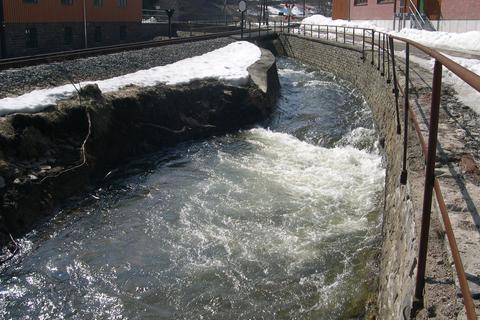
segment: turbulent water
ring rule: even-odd
[[[38,230],[19,240],[23,251],[0,270],[0,318],[11,319],[276,319],[347,319],[361,315],[373,283],[380,221],[379,209],[384,177],[381,157],[376,147],[376,135],[368,106],[353,90],[330,75],[312,70],[292,60],[280,60],[278,64],[282,93],[277,109],[270,120],[258,127],[202,141],[186,143],[130,163],[108,176],[102,188],[76,200]]]

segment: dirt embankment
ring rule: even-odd
[[[169,87],[164,85],[142,88],[132,86],[111,94],[102,94],[95,85],[87,86],[76,96],[40,113],[32,114],[14,114],[0,118],[0,196],[1,200],[0,215],[0,246],[7,244],[11,235],[18,236],[31,229],[35,222],[47,215],[59,201],[75,194],[100,178],[117,165],[134,156],[148,153],[179,142],[227,132],[256,122],[268,116],[275,104],[279,89],[278,77],[274,57],[269,51],[263,51],[261,59],[249,68],[251,79],[247,86],[239,87],[227,85],[214,80],[198,81],[189,84]]]

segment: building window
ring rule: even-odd
[[[38,2],[38,0],[23,0],[24,3],[29,4],[37,4]]]
[[[61,0],[61,4],[64,5],[73,5],[73,0]]]
[[[127,0],[118,0],[118,6],[121,7],[127,7]]]
[[[73,34],[72,27],[64,27],[64,44],[67,45],[71,45],[73,42]]]
[[[94,0],[94,6],[97,7],[102,7],[103,5],[103,0]]]
[[[127,29],[125,25],[121,25],[120,28],[120,40],[125,40],[127,36]]]
[[[25,29],[26,43],[26,47],[29,48],[37,48],[38,44],[37,39],[37,32],[36,28],[32,27]]]
[[[366,5],[368,4],[368,0],[354,0],[354,4],[355,6],[360,5]]]
[[[377,0],[378,5],[379,4],[394,3],[394,0]]]
[[[102,31],[100,26],[96,26],[95,29],[94,38],[96,43],[97,42],[101,42],[102,40]]]

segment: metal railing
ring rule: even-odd
[[[393,90],[395,98],[395,108],[397,128],[397,134],[402,134],[400,119],[400,92],[403,96],[404,104],[402,172],[400,178],[400,184],[406,184],[408,176],[407,171],[408,127],[411,122],[419,139],[426,163],[420,239],[415,289],[415,299],[412,312],[414,312],[423,307],[423,299],[425,284],[425,275],[429,232],[432,208],[433,192],[435,194],[447,237],[463,299],[467,320],[477,320],[476,311],[460,254],[439,182],[435,175],[435,167],[438,137],[438,130],[442,85],[442,69],[445,67],[474,89],[480,92],[480,76],[467,69],[435,50],[408,39],[369,29],[338,26],[304,25],[296,28],[282,26],[274,28],[275,32],[293,33],[313,38],[321,38],[325,40],[338,42],[356,47],[362,54],[361,58],[365,63],[368,53],[371,57],[371,64],[385,76],[387,83],[393,83]],[[410,76],[410,47],[416,48],[435,60],[434,65],[428,136],[428,145],[423,135],[415,113],[410,106],[409,96]],[[397,73],[395,50],[395,43],[403,43],[405,47],[405,68],[404,73],[405,83],[402,89]],[[357,34],[356,30],[360,30]]]

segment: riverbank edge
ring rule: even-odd
[[[385,144],[386,160],[386,174],[383,207],[382,242],[381,256],[379,258],[379,272],[377,280],[378,293],[373,317],[380,319],[396,319],[409,318],[413,300],[418,247],[417,238],[418,230],[417,221],[420,221],[421,189],[417,187],[423,183],[423,159],[419,144],[413,128],[409,128],[409,147],[408,164],[411,174],[406,185],[399,184],[402,170],[402,136],[398,134],[395,111],[395,98],[390,85],[378,74],[375,66],[371,65],[369,55],[363,62],[361,51],[351,47],[317,39],[310,39],[291,34],[281,34],[278,38],[265,41],[259,45],[269,49],[277,55],[287,56],[331,73],[349,82],[361,92],[372,110],[375,122]],[[400,113],[404,109],[400,105]]]
[[[149,87],[130,86],[114,93],[102,94],[96,85],[83,87],[76,97],[63,101],[43,112],[32,114],[13,114],[0,118],[0,197],[2,201],[0,209],[0,248],[8,244],[14,250],[10,235],[18,237],[28,232],[43,218],[48,217],[54,208],[63,200],[80,192],[101,179],[112,169],[133,157],[156,151],[184,141],[199,139],[236,130],[263,120],[271,114],[279,95],[280,86],[274,54],[262,48],[261,58],[248,68],[250,78],[246,86],[233,86],[214,80],[202,80],[183,85],[171,86],[160,85]]]

